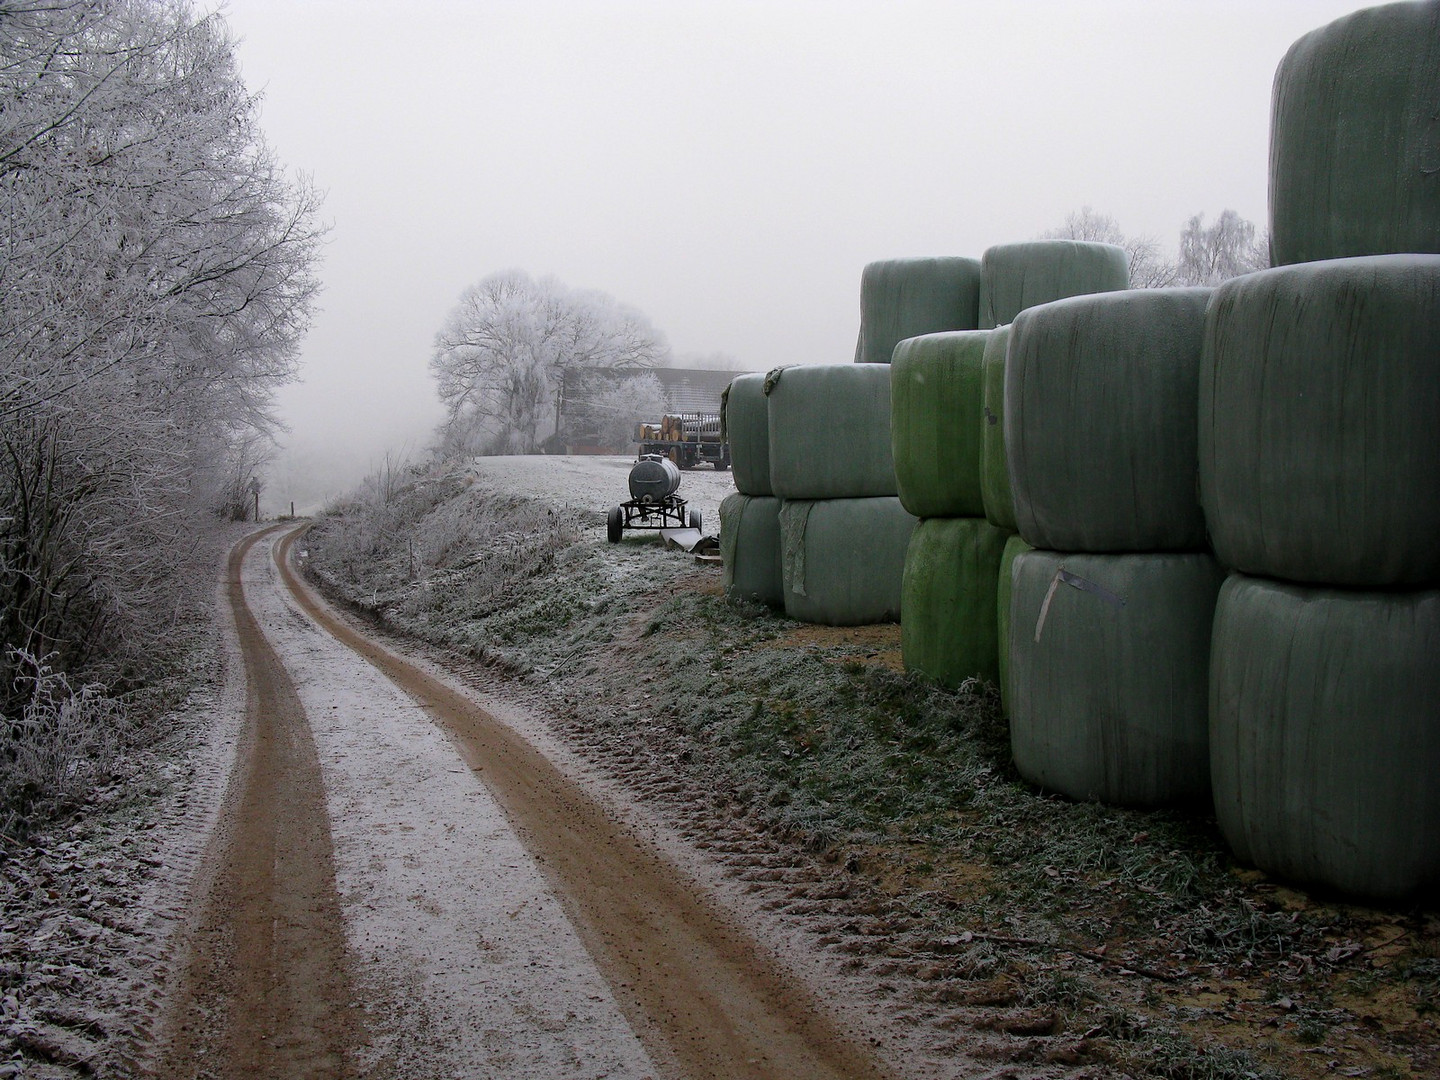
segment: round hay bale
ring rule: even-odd
[[[979,479],[982,430],[982,368],[988,331],[956,331],[906,339],[896,346],[891,370],[891,420],[892,448],[898,495],[907,511],[918,517],[978,517],[984,513]]]
[[[1302,582],[1363,587],[1418,587],[1440,582],[1440,269],[1438,255],[1388,255],[1281,267],[1233,279],[1218,288],[1208,312],[1199,399],[1199,468],[1201,497],[1214,549],[1223,564],[1247,573]]]
[[[765,379],[768,407],[771,491],[777,496],[788,499],[831,499],[894,496],[897,490],[891,447],[890,416],[890,370],[887,364],[798,365],[772,371]]]
[[[1006,325],[990,330],[983,355],[982,378],[981,491],[985,517],[993,524],[1010,532],[1017,531],[1013,498],[1009,480],[1003,429],[1005,366],[1011,327]]]
[[[1271,257],[1274,265],[1391,253],[1440,253],[1440,2],[1398,3],[1361,10],[1308,33],[1293,44],[1278,67],[1273,87],[1269,185]]]
[[[1012,750],[1018,770],[1031,782],[1078,799],[1141,807],[1208,797],[1207,690],[1212,614],[1224,572],[1209,554],[1066,554],[1032,549],[1015,556],[1009,640],[1010,722]]]
[[[768,404],[764,391],[765,375],[758,373],[736,376],[725,392],[723,407],[725,436],[729,443],[732,470],[736,489],[743,494],[758,496],[772,495],[770,472]]]
[[[1002,554],[997,576],[996,613],[998,660],[998,685],[1000,690],[1002,714],[1008,717],[1010,713],[1010,633],[1014,570],[1014,561],[1022,553],[1033,549],[1019,535],[1008,535]]]
[[[785,501],[780,512],[785,613],[790,617],[806,622],[841,625],[893,622],[900,618],[902,585],[906,550],[916,522],[895,497],[876,498]]]
[[[776,609],[784,608],[784,599],[779,516],[782,501],[772,497],[758,497],[734,492],[720,503],[720,545],[722,558],[724,594],[728,600],[760,603]]]
[[[1007,535],[980,517],[925,519],[915,528],[907,549],[902,587],[901,645],[905,667],[953,689],[972,677],[994,684],[999,680],[997,627],[996,622],[998,573]]]
[[[1101,552],[1199,550],[1205,548],[1205,523],[1195,489],[1197,392],[1207,304],[1212,289],[1128,290],[1066,299],[1021,312],[1012,328],[1004,377],[1004,438],[1018,531],[1031,545],[1055,550]]]
[[[1234,574],[1221,591],[1215,614],[1210,696],[1211,763],[1216,813],[1223,833],[1239,858],[1283,878],[1324,884],[1370,900],[1403,901],[1440,891],[1440,663],[1440,592],[1355,592],[1290,585]]]
[[[981,258],[980,329],[990,329],[1010,323],[1024,309],[1071,296],[1129,288],[1129,262],[1127,253],[1117,245],[1071,240],[1044,240],[990,247]]]
[[[895,346],[905,338],[951,330],[975,330],[979,324],[980,260],[957,257],[895,259],[868,263],[862,272],[860,329],[855,359],[857,363],[890,363]]]

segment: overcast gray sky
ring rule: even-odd
[[[1086,204],[1173,248],[1189,215],[1231,208],[1265,226],[1269,93],[1276,64],[1296,37],[1362,5],[1348,0],[985,0],[690,2],[679,0],[230,0],[222,8],[237,35],[246,83],[264,92],[263,128],[281,158],[327,193],[323,217],[333,225],[321,270],[325,291],[303,354],[304,382],[282,393],[282,414],[294,430],[267,492],[275,508],[353,483],[389,449],[423,446],[439,414],[426,365],[434,333],[466,284],[511,266],[606,292],[646,313],[680,353],[729,352],[748,370],[795,362],[848,362],[854,356],[860,271],[868,260],[914,255],[979,255],[990,245],[1034,238]]]

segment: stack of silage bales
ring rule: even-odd
[[[937,332],[979,328],[981,263],[969,257],[948,257],[892,259],[867,263],[861,275],[861,318],[855,358],[856,363],[890,363],[895,346],[905,338]]]
[[[774,496],[770,478],[769,423],[764,374],[737,375],[723,395],[722,408],[726,438],[729,443],[733,477],[737,491],[724,499],[719,507],[724,591],[728,599],[755,602],[779,609],[784,607],[779,516],[782,501]]]
[[[1277,71],[1272,119],[1271,184],[1272,252],[1278,267],[1221,285],[1208,316],[1200,401],[1200,490],[1216,554],[1233,572],[1221,592],[1215,618],[1211,680],[1211,736],[1214,795],[1221,828],[1238,855],[1268,871],[1374,898],[1400,899],[1440,889],[1440,520],[1440,181],[1434,118],[1440,98],[1440,2],[1363,10],[1304,36],[1290,49]]]
[[[1067,299],[1023,311],[1013,325],[1005,370],[1003,427],[1016,524],[1029,549],[1014,557],[1009,660],[1012,751],[1018,768],[1030,781],[1074,797],[1135,806],[1203,798],[1209,791],[1206,694],[1212,614],[1224,573],[1205,547],[1205,524],[1195,491],[1197,393],[1208,289],[1124,291]]]
[[[897,501],[890,432],[889,367],[850,372],[852,365],[779,369],[767,377],[745,376],[732,382],[725,411],[738,492],[721,505],[721,538],[727,596],[764,601],[806,621],[843,625],[899,619],[904,550],[915,522]],[[981,262],[960,256],[876,261],[863,268],[861,287],[861,324],[855,359],[860,365],[889,364],[896,341],[919,334],[978,326]]]
[[[989,332],[976,330],[932,334],[906,339],[896,346],[891,367],[891,432],[899,498],[906,511],[922,519],[909,542],[902,586],[902,650],[905,666],[952,688],[971,677],[997,682],[996,586],[1006,535],[984,518],[981,489],[982,389],[983,359]]]
[[[999,398],[991,404],[986,395],[1003,380],[1003,369],[994,371],[995,358],[1003,365],[1008,326],[990,332],[931,334],[900,342],[893,352],[892,432],[899,495],[907,510],[922,518],[906,557],[901,646],[907,666],[951,687],[973,676],[1004,686],[1005,650],[998,631],[1009,613],[999,606],[1008,593],[1007,543],[1015,527],[1001,451],[989,451],[996,460],[986,465],[986,443],[999,443],[999,431],[986,431],[999,416]],[[1072,295],[1126,288],[1129,264],[1124,251],[1111,245],[1069,241],[1043,241],[991,247],[980,261],[980,317],[983,324],[1007,323],[1024,308]],[[991,383],[987,385],[986,355],[991,356]],[[1008,544],[1009,560],[1024,545]]]
[[[786,615],[808,622],[847,625],[893,621],[899,618],[904,554],[915,522],[896,498],[896,482],[890,442],[890,371],[887,365],[841,364],[780,368],[766,376],[771,489],[783,502],[779,511],[782,552],[783,602]]]

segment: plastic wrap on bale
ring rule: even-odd
[[[1269,185],[1271,258],[1274,266],[1388,253],[1440,253],[1440,2],[1398,3],[1357,11],[1303,36],[1291,46],[1276,71],[1272,99]]]
[[[1440,592],[1366,592],[1290,585],[1234,574],[1224,584],[1215,613],[1210,698],[1210,736],[1215,808],[1224,835],[1240,859],[1289,879],[1326,885],[1359,897],[1396,903],[1438,894],[1440,883]]]
[[[1010,725],[1012,750],[1019,773],[1036,785],[1082,800],[1144,806],[1209,799],[1209,768],[1207,694],[1212,616],[1224,572],[1209,554],[1072,554],[1032,549],[1015,557],[1010,629]]]
[[[895,496],[896,488],[890,429],[890,366],[860,363],[832,365],[802,365],[777,369],[766,376],[769,432],[771,488],[774,495],[787,499],[836,499]]]
[[[724,395],[723,412],[725,423],[724,437],[728,440],[733,477],[737,490],[746,495],[771,496],[768,405],[764,390],[765,374],[753,373],[738,376],[732,380]]]
[[[1010,688],[1010,631],[1015,559],[1022,553],[1033,549],[1018,535],[1007,535],[999,567],[996,595],[996,614],[998,661],[998,684],[1000,692],[1002,713],[1009,717],[1012,692]]]
[[[905,510],[918,517],[976,517],[984,515],[980,483],[980,460],[983,418],[982,369],[988,331],[955,331],[905,339],[896,346],[891,370],[891,432],[897,491]]]
[[[982,360],[982,425],[980,479],[984,516],[993,524],[1010,532],[1016,532],[1014,504],[1008,476],[1003,427],[1005,365],[1012,326],[1008,324],[989,331]]]
[[[779,518],[781,501],[776,498],[735,493],[726,497],[719,507],[724,596],[729,600],[755,602],[780,610],[784,605],[783,575],[781,561],[781,540]]]
[[[1071,296],[1125,289],[1129,288],[1129,258],[1124,249],[1114,245],[1074,240],[1044,240],[994,246],[982,256],[980,329],[990,329],[1011,323],[1020,312],[1028,308]]]
[[[1205,546],[1205,522],[1196,493],[1198,385],[1209,289],[1133,290],[1069,298],[1023,311],[1012,326],[1004,376],[1004,442],[1018,532],[1033,546],[1055,550],[1101,552],[1202,550]]]
[[[1199,469],[1201,500],[1214,550],[1224,565],[1247,573],[1293,581],[1367,588],[1420,587],[1440,583],[1440,255],[1390,255],[1304,264],[1267,270],[1230,280],[1217,289],[1207,316],[1199,401]]]
[[[980,261],[964,257],[893,259],[868,263],[862,272],[860,328],[855,359],[857,363],[891,363],[894,347],[905,338],[950,330],[973,330],[979,327]]]
[[[897,621],[900,617],[905,554],[916,521],[893,496],[873,498],[785,501],[780,512],[785,605],[786,615],[802,621],[832,625],[854,625]]]
[[[902,588],[901,641],[905,667],[953,689],[972,677],[994,685],[999,679],[996,618],[998,574],[1007,535],[981,518],[926,518],[916,526],[907,550]]]

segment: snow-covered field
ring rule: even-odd
[[[472,471],[480,481],[516,494],[532,495],[562,506],[601,513],[629,498],[627,478],[635,459],[627,456],[528,456],[484,457],[473,459]],[[719,526],[718,508],[721,501],[736,490],[731,471],[715,471],[709,464],[683,472],[678,494],[686,499],[689,506],[701,512],[704,532],[718,536]]]

